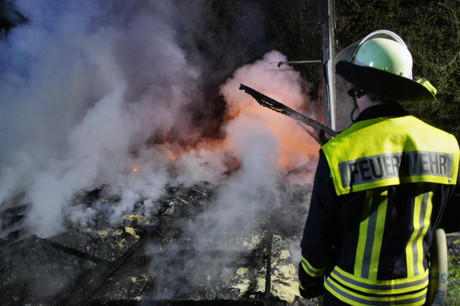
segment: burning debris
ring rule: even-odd
[[[288,65],[280,69],[271,63],[289,64],[284,55],[267,47],[263,27],[262,13],[255,1],[181,1],[159,0],[131,1],[60,0],[56,1],[16,1],[25,23],[9,31],[7,43],[0,42],[0,133],[2,144],[0,155],[0,299],[4,305],[33,304],[68,305],[96,304],[134,304],[179,305],[188,304],[285,305],[316,305],[317,301],[299,300],[296,278],[300,236],[306,216],[308,199],[319,145],[291,119],[256,105],[252,98],[239,90],[240,84],[247,84],[309,117],[315,117],[309,98],[310,84]],[[220,25],[222,18],[232,19],[227,28]],[[214,95],[202,91],[210,89]]]
[[[171,186],[166,189],[164,194],[157,202],[157,210],[146,210],[144,204],[148,199],[136,203],[133,213],[123,216],[121,223],[116,227],[108,227],[103,215],[103,209],[100,205],[117,205],[118,196],[109,196],[105,186],[85,193],[74,195],[74,205],[81,204],[101,210],[91,227],[79,229],[70,224],[67,231],[46,239],[33,236],[19,240],[8,239],[3,242],[0,266],[0,298],[6,305],[35,303],[76,305],[106,302],[143,302],[154,301],[168,305],[180,301],[185,302],[190,301],[202,302],[219,300],[255,304],[269,303],[278,304],[302,304],[298,298],[296,271],[290,251],[289,241],[297,241],[302,222],[298,222],[296,226],[285,224],[279,216],[295,208],[302,210],[308,191],[299,189],[283,200],[286,206],[268,215],[262,227],[255,233],[246,233],[236,236],[232,233],[223,233],[215,240],[207,242],[206,249],[202,249],[191,233],[186,232],[181,224],[187,220],[192,220],[212,209],[219,186],[204,183],[190,187]],[[216,266],[212,262],[225,263],[225,266]],[[11,217],[9,210],[1,216]],[[4,224],[4,229],[15,224]],[[183,275],[177,275],[177,271],[183,271]],[[191,262],[198,266],[188,266]]]
[[[222,301],[254,304],[267,303],[301,303],[295,290],[294,266],[301,228],[305,221],[311,178],[319,145],[292,120],[263,109],[238,89],[241,82],[253,86],[309,116],[315,111],[308,109],[310,85],[293,68],[278,69],[270,63],[286,61],[285,55],[270,49],[254,53],[254,46],[262,46],[259,41],[248,45],[249,54],[228,56],[228,62],[212,48],[213,43],[201,34],[209,32],[206,22],[220,21],[221,16],[212,16],[219,1],[201,2],[154,0],[128,3],[112,0],[16,2],[26,22],[8,32],[8,43],[0,43],[0,106],[0,131],[2,138],[0,162],[0,299],[5,304],[56,304],[75,305],[108,302],[154,301],[171,305],[177,301]],[[247,35],[250,30],[263,28],[263,20],[248,18],[249,24],[237,24],[236,12],[260,11],[256,5],[228,2],[234,12],[228,16],[236,28],[245,32],[245,39],[264,35]],[[219,32],[218,39],[240,41],[238,37],[223,37]],[[215,95],[209,99],[203,88],[211,88]],[[303,164],[307,170],[294,170]],[[226,49],[227,41],[217,47]]]

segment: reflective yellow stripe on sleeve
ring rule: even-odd
[[[319,277],[323,275],[325,270],[323,267],[323,269],[319,269],[315,268],[302,256],[301,263],[301,265],[303,269],[306,273],[312,277]]]

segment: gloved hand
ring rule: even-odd
[[[307,283],[301,284],[303,283],[299,283],[299,291],[302,297],[309,299],[313,298],[322,294],[323,294],[324,288],[322,280],[321,282]]]

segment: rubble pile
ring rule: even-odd
[[[154,303],[158,305],[223,303],[242,305],[270,304],[275,305],[317,305],[317,300],[308,301],[299,299],[295,261],[290,250],[290,243],[298,243],[306,212],[306,201],[310,191],[303,189],[281,195],[285,204],[275,211],[268,212],[258,231],[251,233],[222,233],[203,245],[184,229],[183,223],[203,215],[214,203],[214,193],[218,186],[206,183],[189,187],[169,186],[153,206],[151,200],[146,199],[135,204],[134,210],[124,215],[120,223],[115,226],[103,215],[109,205],[116,205],[120,198],[111,194],[105,186],[74,195],[74,205],[85,205],[95,210],[96,217],[85,228],[69,223],[66,231],[46,239],[27,235],[21,231],[21,220],[28,205],[0,211],[2,232],[9,234],[1,237],[0,266],[0,299],[3,305],[32,304],[69,305],[123,303],[121,304]]]

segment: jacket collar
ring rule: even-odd
[[[380,104],[373,106],[369,107],[359,114],[355,121],[356,122],[364,120],[372,119],[380,117],[398,117],[410,115],[410,113],[405,110],[400,104],[396,103],[389,102],[387,103]]]

